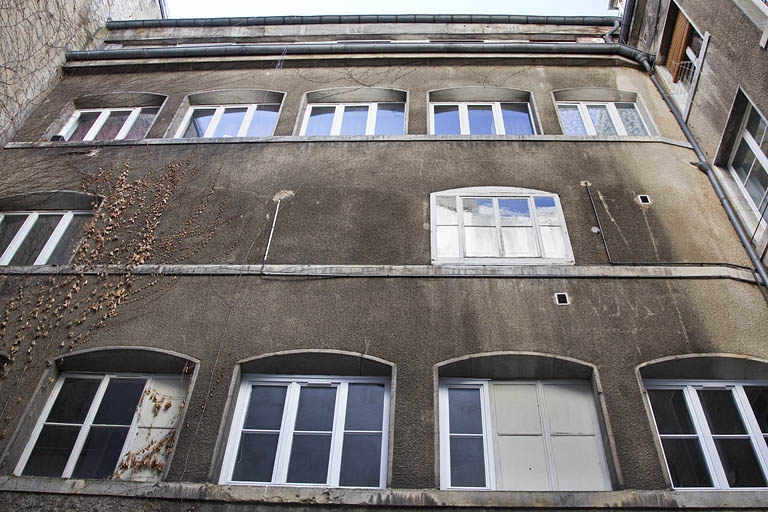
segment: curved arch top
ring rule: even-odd
[[[257,89],[227,89],[225,90],[212,90],[189,94],[187,98],[190,105],[240,104],[267,103],[281,103],[286,93],[278,91]]]
[[[564,356],[534,352],[510,352],[509,351],[471,354],[439,363],[435,367],[439,378],[480,378],[496,380],[535,379],[592,379],[596,372],[596,366],[580,360]]]
[[[636,370],[643,379],[675,379],[698,380],[768,380],[768,360],[750,356],[726,353],[710,353],[708,354],[690,354],[670,356],[646,362],[637,366]]]
[[[479,101],[504,102],[529,102],[531,98],[531,91],[509,88],[473,86],[465,86],[434,90],[428,93],[430,102],[456,102]]]
[[[636,92],[609,88],[596,88],[572,88],[556,90],[552,92],[553,96],[556,101],[591,101],[614,102],[636,102],[638,95]]]
[[[388,102],[407,103],[407,91],[394,89],[371,87],[345,87],[341,88],[333,88],[311,91],[306,93],[306,103],[338,103],[361,102]]]
[[[168,350],[142,346],[132,347],[119,347],[104,347],[84,349],[61,356],[56,359],[56,366],[61,371],[90,371],[102,373],[129,373],[133,372],[152,373],[191,373],[200,361],[184,354]]]
[[[558,195],[552,192],[541,190],[517,187],[499,186],[477,186],[475,187],[465,187],[453,189],[435,191],[430,194],[467,194],[494,195],[512,195],[516,194],[527,195],[543,194],[548,195]]]
[[[0,211],[62,210],[78,210],[82,211],[91,210],[100,203],[102,198],[96,195],[76,191],[60,190],[52,190],[26,193],[3,197],[0,197]]]
[[[101,94],[82,96],[74,99],[73,102],[76,109],[92,109],[130,107],[161,107],[167,98],[166,95],[148,92],[114,92]]]
[[[243,373],[268,374],[313,375],[364,376],[393,376],[395,364],[372,356],[359,353],[334,350],[291,350],[260,355],[240,361],[239,364]]]

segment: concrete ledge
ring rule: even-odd
[[[262,269],[261,265],[215,264],[190,264],[176,265],[150,264],[133,267],[130,271],[133,275],[206,276],[238,276],[242,275],[298,277],[401,278],[451,278],[474,277],[509,278],[552,278],[569,279],[573,278],[678,279],[729,279],[756,284],[755,276],[746,268],[722,264],[700,265],[685,265],[672,263],[668,265],[517,265],[492,266],[448,265],[295,265],[268,264]],[[22,275],[123,274],[129,272],[125,267],[118,265],[109,265],[85,267],[79,266],[59,266],[40,265],[36,266],[0,266],[0,275]]]
[[[1,476],[0,481],[0,492],[41,493],[112,497],[131,497],[208,502],[284,504],[289,505],[377,506],[384,508],[400,508],[407,507],[434,508],[438,507],[528,509],[630,510],[634,509],[649,510],[691,509],[763,510],[768,500],[768,491],[699,491],[639,490],[574,492],[445,491],[434,489],[384,489],[380,490],[265,486],[229,486],[204,483],[188,483],[166,482],[151,483],[110,480],[86,480],[28,477]]]

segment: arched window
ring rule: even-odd
[[[439,399],[440,481],[443,489],[534,490],[610,490],[612,486],[604,432],[605,428],[597,395],[598,384],[595,367],[572,359],[529,353],[492,353],[472,355],[438,365]]]
[[[432,262],[436,264],[541,264],[546,263],[569,264],[574,262],[571,246],[559,198],[556,194],[530,189],[506,187],[472,187],[435,192],[430,195]]]
[[[588,88],[577,88],[555,91],[554,95],[564,135],[613,136],[646,136],[652,134],[649,121],[637,102],[637,93],[612,89]]]
[[[175,353],[144,348],[114,348],[86,350],[68,355],[56,361],[54,383],[52,390],[16,466],[16,475],[73,478],[108,478],[147,481],[159,481],[166,474],[187,399],[190,383],[197,361]]]
[[[513,89],[486,87],[462,87],[429,92],[430,114],[429,122],[430,134],[443,135],[531,135],[538,133],[533,113],[531,92]]]
[[[99,201],[98,197],[83,193],[64,191],[55,191],[19,195],[0,199],[0,265],[41,265],[50,264],[65,265],[69,263],[81,240],[84,227],[92,217],[92,209]]]
[[[386,484],[390,410],[390,391],[393,369],[391,364],[364,355],[336,352],[293,351],[244,361],[240,364],[241,378],[220,476],[220,483],[237,484],[384,488]]]
[[[768,362],[738,356],[711,355],[676,357],[648,363],[640,368],[650,408],[672,485],[679,489],[701,488],[706,489],[743,489],[768,487]]]
[[[306,136],[347,136],[370,135],[401,135],[405,133],[407,93],[403,91],[390,89],[360,87],[314,91],[306,94],[306,108],[299,135]]]
[[[175,132],[175,138],[248,137],[264,137],[273,135],[284,95],[280,92],[263,90],[223,90],[192,94],[187,97],[188,108],[184,112],[183,117]]]

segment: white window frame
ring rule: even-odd
[[[390,413],[390,379],[382,377],[302,376],[246,374],[242,378],[224,456],[219,484],[236,485],[310,487],[339,487],[347,400],[348,384],[380,384],[384,386],[384,394],[381,454],[379,470],[379,486],[374,488],[386,488]],[[337,388],[327,479],[325,484],[312,483],[306,484],[286,482],[291,449],[301,387],[306,385],[329,386]],[[287,386],[280,431],[271,482],[232,481],[233,473],[250,396],[251,388],[253,384]]]
[[[431,102],[429,108],[430,108],[429,123],[429,134],[435,135],[435,117],[434,110],[436,106],[458,106],[461,135],[473,135],[470,131],[468,108],[470,106],[491,106],[493,114],[495,135],[507,135],[505,130],[502,111],[501,104],[514,103],[525,104],[528,111],[529,120],[534,135],[538,134],[534,120],[530,102],[518,101],[498,101],[494,102],[472,101],[466,102]],[[518,134],[509,134],[511,135],[526,136]]]
[[[184,135],[188,128],[193,114],[195,110],[212,109],[216,110],[202,138],[212,138],[226,109],[239,108],[247,108],[246,112],[236,137],[245,137],[253,119],[255,113],[259,107],[269,105],[277,105],[279,114],[280,104],[276,103],[260,103],[256,104],[212,104],[208,105],[204,104],[196,104],[189,107],[176,133],[175,138],[184,138]],[[276,121],[271,128],[270,136],[274,134],[277,123]]]
[[[433,192],[430,196],[431,259],[433,264],[494,265],[551,264],[574,264],[574,258],[568,231],[559,197],[555,194],[538,190],[508,187],[471,187]],[[465,256],[466,248],[463,217],[460,213],[460,208],[457,202],[459,249],[461,253],[459,257],[442,257],[438,255],[437,224],[437,196],[455,196],[458,202],[462,197],[475,197],[499,199],[504,198],[528,198],[530,205],[535,197],[548,197],[553,199],[557,210],[566,254],[564,258],[547,258],[543,256],[527,257],[479,257]],[[531,207],[531,216],[538,254],[543,254],[543,244],[539,225],[534,207]],[[497,235],[500,228],[498,214],[498,208],[495,207]]]
[[[760,490],[765,491],[768,487],[730,487],[722,464],[703,408],[697,393],[696,389],[729,390],[733,391],[734,401],[739,412],[747,433],[739,436],[749,438],[764,477],[768,482],[768,448],[744,390],[744,386],[768,386],[768,380],[756,381],[694,380],[649,379],[644,381],[646,399],[653,422],[653,428],[659,440],[666,437],[697,438],[713,484],[713,487],[674,487],[680,490]],[[660,434],[647,390],[682,390],[694,429],[696,434]],[[662,446],[660,446],[664,459],[664,467],[673,486],[672,475]]]
[[[62,215],[62,217],[33,263],[33,265],[45,265],[55,250],[61,239],[75,215],[86,215],[91,216],[93,212],[87,211],[63,211],[20,211],[0,212],[0,227],[6,216],[13,215],[27,215],[27,218],[9,244],[0,255],[0,266],[9,265],[18,250],[34,226],[40,216],[53,215]]]
[[[365,134],[345,135],[346,136],[364,136],[375,135],[375,130],[378,107],[379,104],[402,104],[404,109],[403,112],[403,133],[406,133],[405,103],[400,101],[382,101],[378,102],[356,102],[334,103],[309,103],[306,108],[300,132],[300,136],[307,136],[306,132],[313,108],[335,108],[333,120],[331,128],[331,133],[327,135],[310,135],[314,137],[319,137],[340,136],[344,110],[347,107],[364,106],[368,107]]]
[[[92,141],[107,121],[112,112],[119,112],[130,111],[130,114],[115,137],[108,140],[123,140],[130,131],[143,108],[154,108],[156,107],[145,106],[143,107],[127,107],[109,108],[87,109],[77,109],[59,133],[67,142],[77,128],[80,116],[85,113],[99,113],[98,117],[83,138],[82,141]]]
[[[14,474],[18,476],[22,475],[25,467],[33,451],[42,430],[64,383],[67,378],[99,380],[100,384],[92,400],[65,467],[61,476],[63,478],[71,478],[79,458],[107,389],[110,379],[115,378],[142,378],[146,380],[141,397],[152,385],[152,379],[157,378],[178,377],[166,375],[133,373],[115,373],[101,374],[70,372],[66,372],[59,375],[49,398],[38,419],[31,436],[14,470]],[[137,408],[128,431],[115,468],[116,470],[129,449],[131,442],[137,435],[139,414]]]
[[[735,157],[742,140],[744,140],[764,170],[768,173],[768,158],[752,135],[747,129],[747,123],[751,112],[754,111],[768,126],[768,119],[748,100],[748,107],[745,112],[740,124],[739,133],[734,142],[728,162],[728,168],[740,191],[751,208],[762,222],[766,222],[766,214],[759,210],[759,205],[755,204],[741,179],[733,166],[733,161]],[[763,200],[767,201],[766,196],[768,193],[768,187],[764,193]],[[768,132],[765,137],[768,141]]]
[[[439,381],[439,417],[440,473],[441,489],[452,490],[497,490],[497,482],[501,481],[499,462],[497,458],[493,432],[496,420],[492,412],[490,384],[513,385],[536,385],[538,397],[543,397],[543,387],[549,383],[567,384],[584,381],[561,379],[505,380],[444,378]],[[450,461],[449,397],[448,388],[480,389],[484,455],[486,471],[485,477],[486,487],[465,487],[451,486]],[[546,421],[545,402],[539,402],[539,420],[541,424],[541,434],[544,445],[550,490],[558,490],[557,477],[555,473],[554,449],[552,445],[552,435]],[[603,446],[598,419],[598,411],[596,405],[591,410],[593,419],[596,439],[600,446]],[[601,450],[603,472],[602,477],[607,488],[611,489],[611,481],[607,466],[604,450]]]
[[[636,102],[628,101],[617,101],[613,102],[597,101],[557,101],[558,112],[558,116],[563,127],[563,132],[565,135],[565,126],[560,115],[559,106],[577,106],[582,121],[588,136],[596,136],[598,135],[588,111],[588,106],[605,106],[612,123],[617,132],[617,136],[630,136],[627,132],[615,106],[616,103],[627,104],[632,104],[646,131],[646,135],[631,135],[634,136],[648,136],[652,133],[643,115]]]

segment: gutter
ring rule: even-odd
[[[413,15],[393,15],[289,16],[257,17],[211,18],[107,21],[106,28],[110,30],[149,28],[212,27],[224,27],[298,25],[355,24],[409,23],[462,24],[527,24],[611,26],[617,17],[547,16],[500,15],[441,15],[415,14]]]

